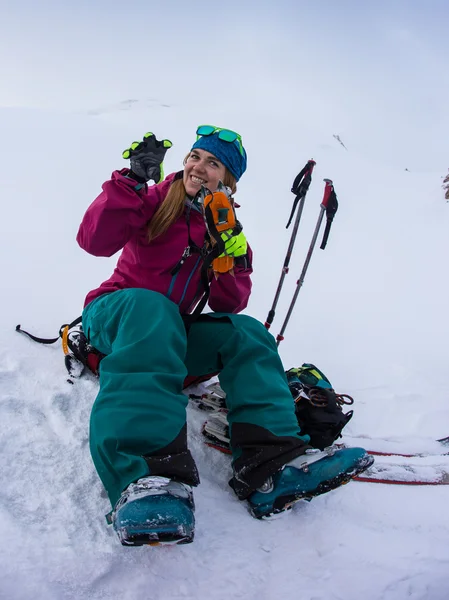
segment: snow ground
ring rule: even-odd
[[[166,173],[179,169],[197,123],[205,121],[195,110],[145,104],[141,107],[78,115],[22,109],[0,109],[3,218],[1,224],[2,309],[0,315],[0,596],[1,600],[220,599],[269,600],[280,598],[303,600],[447,600],[449,585],[449,488],[384,486],[354,482],[309,503],[300,503],[282,519],[264,523],[252,519],[228,486],[229,458],[203,445],[199,431],[205,414],[191,406],[188,411],[191,450],[199,466],[202,483],[195,491],[197,525],[195,543],[181,547],[122,549],[103,517],[110,508],[90,459],[88,444],[89,414],[98,383],[88,376],[69,386],[59,346],[39,346],[13,331],[17,323],[41,336],[56,336],[61,324],[79,316],[85,294],[110,274],[115,259],[95,259],[80,251],[74,239],[83,213],[113,169],[122,166],[120,151],[146,128],[175,142],[166,160]],[[447,207],[439,184],[447,165],[435,165],[435,172],[404,172],[347,152],[332,139],[302,126],[300,141],[285,137],[285,151],[275,179],[264,179],[266,152],[255,120],[249,114],[241,129],[250,158],[248,171],[239,187],[240,217],[255,252],[254,294],[247,312],[264,321],[274,295],[289,238],[285,228],[293,197],[289,191],[295,176],[309,158],[318,160],[273,333],[280,327],[311,238],[326,177],[333,178],[340,205],[326,251],[316,249],[280,352],[286,368],[306,362],[318,364],[339,391],[355,396],[355,416],[347,428],[346,442],[380,450],[436,452],[435,438],[449,435],[449,402],[446,342],[449,332],[446,262],[449,248]]]

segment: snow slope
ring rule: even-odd
[[[317,162],[285,288],[272,331],[277,334],[301,269],[318,213],[326,176],[333,179],[340,204],[326,251],[316,249],[280,352],[287,367],[313,361],[324,370],[338,390],[355,396],[355,415],[347,429],[347,442],[377,449],[434,452],[434,438],[449,435],[449,394],[447,390],[448,288],[446,273],[448,210],[439,184],[446,165],[435,165],[435,172],[397,171],[380,161],[375,164],[344,150],[334,139],[299,122],[295,140],[285,133],[292,124],[269,116],[284,141],[282,156],[271,157],[252,114],[202,114],[194,107],[169,106],[158,99],[74,115],[25,109],[0,109],[2,219],[0,260],[2,309],[0,313],[0,598],[7,600],[205,599],[386,600],[446,600],[449,587],[449,523],[447,517],[449,487],[414,488],[353,483],[308,503],[301,503],[281,519],[266,523],[253,520],[226,484],[230,473],[229,458],[203,445],[199,432],[205,413],[189,407],[190,445],[203,481],[195,491],[197,524],[195,543],[184,547],[123,549],[102,517],[110,508],[90,459],[88,444],[89,412],[97,391],[97,382],[89,376],[69,386],[59,346],[39,346],[13,331],[17,323],[41,336],[55,336],[61,324],[79,316],[85,294],[109,275],[116,259],[92,258],[79,249],[74,238],[84,211],[112,170],[123,165],[120,151],[148,128],[175,142],[166,160],[166,173],[179,169],[198,122],[223,122],[242,132],[249,156],[249,168],[239,187],[240,218],[255,252],[254,292],[247,312],[264,321],[274,295],[290,234],[285,228],[293,199],[289,190],[296,174],[312,156]]]

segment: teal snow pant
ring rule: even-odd
[[[106,355],[100,363],[100,390],[92,409],[90,424],[90,448],[94,464],[114,507],[123,490],[132,482],[149,475],[162,475],[193,485],[199,484],[198,472],[187,446],[186,407],[188,399],[182,392],[185,376],[220,372],[220,384],[226,393],[234,475],[230,483],[239,498],[244,499],[282,466],[307,450],[308,436],[301,437],[294,410],[294,406],[274,338],[260,322],[248,316],[219,313],[203,315],[187,329],[176,305],[158,292],[131,288],[103,295],[85,307],[82,317],[83,327],[92,345]]]

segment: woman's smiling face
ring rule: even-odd
[[[186,161],[184,169],[183,182],[188,195],[194,197],[200,190],[202,185],[206,187],[212,192],[216,191],[219,181],[223,181],[226,170],[225,166],[210,152],[200,149],[193,149],[190,153]]]

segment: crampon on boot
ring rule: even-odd
[[[324,451],[314,450],[309,450],[286,465],[274,475],[267,480],[264,485],[249,496],[248,501],[250,512],[257,519],[272,517],[291,508],[293,504],[302,499],[308,500],[337,488],[342,485],[348,483],[351,479],[367,469],[375,460],[362,448],[336,449],[332,446]]]
[[[157,476],[149,476],[129,485],[119,499],[111,515],[111,521],[114,529],[117,533],[122,545],[132,546],[168,544],[186,544],[193,541],[195,521],[194,516],[194,505],[192,489],[189,485],[173,481],[165,477]]]

